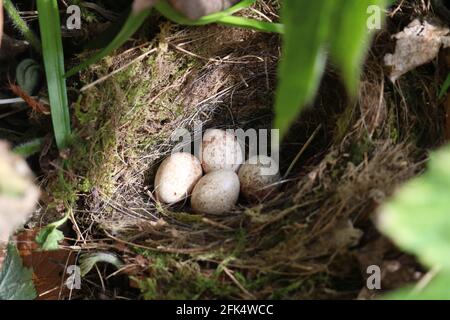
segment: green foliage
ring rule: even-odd
[[[442,273],[431,279],[422,289],[420,285],[416,287],[405,288],[391,294],[387,295],[383,298],[391,300],[450,300],[450,291],[449,287],[450,281],[450,275],[447,271],[447,273]]]
[[[431,155],[428,172],[405,185],[383,209],[380,217],[379,228],[400,247],[407,252],[416,255],[424,265],[434,269],[443,270],[420,294],[414,292],[414,298],[419,299],[426,298],[431,296],[443,299],[450,298],[450,241],[450,218],[449,214],[450,200],[448,193],[450,189],[450,145]],[[404,294],[395,297],[406,297]]]
[[[53,127],[57,145],[60,150],[64,149],[68,147],[71,134],[70,121],[66,83],[64,77],[64,57],[61,33],[59,10],[57,0],[38,0],[37,5],[39,17],[39,22],[42,40],[43,54],[50,102]]]
[[[2,268],[0,271],[0,300],[31,300],[35,299],[37,295],[32,278],[32,271],[24,267],[18,251],[16,247],[10,244],[8,246],[7,255]]]
[[[315,1],[301,0],[286,0],[283,2],[282,19],[285,26],[284,49],[279,71],[279,85],[276,100],[276,112],[275,127],[280,129],[282,137],[304,106],[313,100],[317,92],[325,67],[328,52],[341,70],[349,92],[353,95],[356,91],[363,60],[369,44],[371,33],[366,26],[369,16],[367,12],[369,5],[376,5],[383,9],[386,4],[386,0],[347,0],[337,1],[319,0]]]
[[[35,240],[42,250],[46,251],[50,251],[59,249],[59,243],[64,239],[64,235],[58,228],[65,224],[69,217],[68,213],[64,218],[60,220],[50,224],[43,228],[37,235]]]

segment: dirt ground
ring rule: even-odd
[[[37,256],[28,263],[41,265],[57,259],[64,268],[73,263],[83,263],[101,253],[121,263],[98,263],[83,279],[82,290],[62,290],[64,279],[53,274],[35,274],[42,283],[51,278],[56,289],[40,288],[41,299],[354,299],[368,299],[420,279],[424,271],[413,258],[401,252],[373,226],[378,208],[401,184],[422,172],[429,153],[446,140],[446,110],[437,93],[447,73],[445,54],[405,75],[394,84],[389,80],[383,57],[394,50],[393,36],[416,18],[435,16],[429,1],[406,0],[390,7],[385,28],[377,34],[364,69],[359,96],[355,101],[348,99],[335,67],[330,63],[316,100],[297,120],[281,145],[280,168],[283,179],[268,199],[261,203],[249,203],[242,199],[233,211],[219,217],[193,214],[188,203],[165,207],[156,201],[153,193],[155,171],[174,145],[169,136],[177,128],[193,129],[196,122],[204,128],[270,129],[273,118],[273,105],[281,47],[280,36],[220,26],[181,27],[154,15],[128,43],[114,54],[68,81],[75,143],[68,151],[58,154],[51,138],[51,123],[48,114],[22,105],[2,108],[0,114],[0,137],[17,145],[36,137],[46,137],[43,150],[27,160],[36,174],[43,193],[40,207],[19,237],[22,243],[32,242],[36,230],[69,214],[70,220],[62,229],[67,239],[53,257]],[[99,44],[97,37],[112,24],[103,17],[88,22],[79,34],[65,34],[66,64],[73,65],[91,55],[93,50],[83,49],[83,43]],[[21,48],[16,54],[0,59],[0,97],[12,97],[8,83],[18,62],[32,55],[30,48]],[[253,10],[245,10],[243,15],[278,20],[278,1],[259,1]],[[382,266],[382,291],[366,290],[367,268],[372,265]],[[109,10],[118,15],[123,7],[119,2]],[[5,34],[20,38],[6,23]],[[27,2],[22,2],[21,10],[33,10]],[[46,97],[46,88],[42,85],[38,95]],[[30,16],[30,24],[35,25],[36,17]]]

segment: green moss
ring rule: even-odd
[[[181,300],[194,299],[200,299],[212,296],[219,298],[225,298],[230,297],[238,293],[239,289],[223,277],[220,269],[205,271],[198,262],[185,259],[178,255],[157,253],[141,249],[135,249],[138,253],[150,260],[149,268],[147,277],[133,279],[138,285],[144,299],[152,300],[155,299],[177,299]]]

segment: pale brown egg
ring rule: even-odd
[[[199,181],[192,192],[191,203],[193,210],[198,213],[209,214],[222,214],[231,210],[236,204],[239,197],[240,184],[238,176],[234,171],[228,170],[217,170],[219,171],[214,171],[207,174]]]
[[[274,189],[276,183],[280,180],[279,167],[275,160],[269,157],[259,155],[261,156],[255,156],[249,159],[246,163],[242,165],[238,173],[240,182],[242,195],[249,201],[263,201]]]
[[[174,204],[188,197],[195,185],[202,176],[202,169],[200,161],[194,156],[188,153],[175,153],[163,161],[158,170],[155,179],[155,190],[157,199],[162,202],[168,204]]]
[[[243,154],[242,149],[235,135],[229,132],[217,129],[209,129],[204,135],[202,142],[202,165],[205,173],[224,169],[227,170],[237,171],[243,162]]]

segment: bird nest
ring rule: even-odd
[[[419,70],[421,76],[409,75],[394,85],[386,83],[381,61],[390,41],[387,34],[379,35],[364,72],[359,97],[354,101],[348,100],[334,70],[330,67],[314,104],[301,115],[281,144],[280,169],[283,179],[274,193],[262,203],[251,204],[241,200],[234,210],[220,216],[197,215],[190,210],[189,202],[169,206],[156,202],[154,195],[154,173],[176,143],[169,138],[176,128],[193,130],[197,122],[204,128],[270,129],[273,118],[273,103],[280,44],[279,36],[216,26],[184,29],[166,23],[152,42],[136,41],[134,45],[84,72],[79,81],[84,85],[82,96],[74,106],[78,141],[71,152],[64,177],[49,175],[48,186],[54,196],[51,213],[70,205],[74,212],[73,216],[75,245],[83,251],[113,251],[123,259],[126,266],[120,272],[132,278],[129,288],[139,288],[146,298],[355,298],[363,286],[366,264],[374,262],[358,259],[359,252],[380,238],[371,221],[376,210],[398,185],[421,171],[427,148],[437,144],[442,132],[442,115],[430,84],[433,73],[425,67]]]

